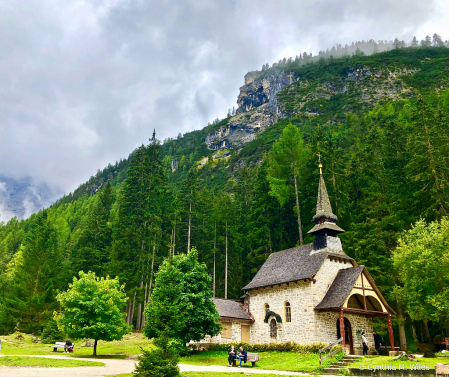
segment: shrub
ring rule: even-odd
[[[41,334],[41,339],[43,344],[49,344],[54,343],[60,341],[65,341],[65,335],[63,331],[59,330],[59,329],[55,320],[49,320],[44,324],[44,328]]]
[[[298,344],[291,342],[280,343],[258,344],[249,344],[240,342],[240,343],[217,344],[211,345],[209,349],[212,351],[228,351],[233,344],[237,350],[241,345],[247,352],[287,352],[310,353],[317,353],[319,349],[328,346],[324,343],[313,343],[308,345],[304,345]]]
[[[175,354],[158,348],[149,351],[142,349],[143,355],[138,357],[139,362],[136,366],[134,377],[176,377],[179,373],[179,369],[177,365],[178,361],[178,356]]]

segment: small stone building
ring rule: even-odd
[[[391,345],[394,346],[391,322],[391,317],[394,313],[375,284],[366,267],[357,265],[354,259],[344,253],[338,234],[345,232],[336,224],[337,216],[333,214],[322,173],[320,163],[320,175],[316,214],[313,219],[316,225],[308,232],[315,237],[313,243],[271,254],[252,281],[242,289],[246,292],[239,301],[215,299],[221,322],[225,327],[220,335],[208,340],[213,343],[234,342],[261,343],[290,341],[300,344],[307,344],[319,342],[330,344],[344,335],[343,343],[349,353],[362,353],[361,334],[364,330],[373,350],[372,317],[383,317],[388,321]]]

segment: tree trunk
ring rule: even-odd
[[[294,166],[294,178],[295,196],[296,200],[297,218],[299,234],[299,237],[300,245],[303,245],[303,238],[301,221],[300,214],[299,199],[298,195],[298,191],[296,175],[296,166]]]
[[[400,349],[403,351],[407,352],[407,343],[405,329],[405,320],[403,314],[402,306],[399,302],[397,305],[397,318],[399,329]]]
[[[149,297],[151,294],[152,288],[153,274],[154,270],[154,266],[155,252],[156,247],[154,244],[153,248],[153,252],[151,266],[150,280],[149,287]]]
[[[133,319],[135,306],[136,298],[136,293],[134,293],[134,296],[131,307],[130,319],[130,323],[128,324],[133,325]]]
[[[173,257],[175,254],[176,238],[176,221],[175,219],[174,228],[173,247]]]
[[[188,229],[188,237],[187,252],[190,252],[191,238],[191,219],[192,207],[191,198],[190,200],[189,212]],[[192,196],[192,191],[191,194]]]
[[[430,168],[431,173],[434,180],[436,192],[436,203],[442,215],[447,215],[444,204],[444,199],[441,192],[440,187],[440,180],[437,172],[438,172],[436,159],[434,155],[434,149],[431,142],[430,137],[430,132],[427,120],[425,116],[423,116],[423,120],[426,137],[427,155],[429,160]],[[424,336],[427,337],[428,329],[427,327],[427,333],[425,332]],[[430,334],[429,337],[430,340]]]
[[[431,341],[431,338],[428,326],[428,324],[427,320],[424,320],[423,322],[424,338],[425,338],[424,341],[428,343]]]
[[[411,325],[412,335],[415,342],[416,343],[420,342],[419,341],[416,330],[415,326],[413,322],[414,321],[411,321]]]
[[[226,228],[225,241],[226,239],[225,248],[225,299],[227,299],[228,278],[228,224],[226,221]]]
[[[97,354],[97,339],[95,339],[94,343],[93,352],[93,356],[96,356]]]
[[[213,297],[217,296],[216,295],[216,232],[217,224],[215,220],[214,227],[215,231],[214,236],[214,242],[213,261]]]
[[[146,275],[145,284],[145,290],[143,308],[143,312],[142,317],[141,328],[144,328],[145,326],[146,319],[145,318],[145,310],[148,300],[148,275]]]
[[[142,303],[143,302],[139,301],[138,306],[137,319],[136,326],[136,330],[140,330],[141,329],[142,315]],[[140,285],[140,292],[142,291],[143,285],[143,275],[142,278]]]
[[[131,325],[131,321],[130,320],[131,316],[132,306],[131,298],[129,298],[128,302],[127,319],[127,324],[130,325]]]
[[[339,213],[338,208],[338,202],[337,193],[336,180],[334,166],[334,158],[332,158],[332,178],[334,191],[335,201],[335,212],[337,215],[337,217]]]

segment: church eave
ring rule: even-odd
[[[334,223],[328,222],[322,222],[324,223],[319,223],[314,226],[309,232],[308,230],[308,234],[313,234],[320,231],[325,229],[334,231],[340,233],[346,232],[344,230]]]

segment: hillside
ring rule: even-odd
[[[299,199],[304,235],[311,229],[318,187],[317,152],[323,156],[324,176],[338,224],[347,232],[341,236],[345,251],[360,264],[366,264],[379,287],[394,302],[392,289],[396,282],[392,269],[391,254],[401,233],[421,218],[436,220],[449,213],[449,66],[449,49],[442,47],[423,48],[402,48],[366,56],[360,53],[339,58],[323,57],[308,60],[290,61],[247,74],[239,95],[235,115],[161,144],[154,139],[131,153],[130,157],[100,171],[71,194],[62,198],[48,209],[24,221],[12,220],[0,227],[0,288],[10,287],[8,295],[0,300],[0,332],[7,332],[17,326],[22,330],[39,332],[55,308],[54,294],[57,290],[64,289],[78,271],[90,269],[102,276],[118,276],[125,285],[129,296],[128,319],[139,329],[142,305],[154,272],[165,257],[186,251],[189,245],[197,247],[199,257],[214,278],[216,297],[225,297],[224,280],[228,279],[228,298],[240,298],[242,288],[254,275],[270,253],[298,245],[298,233],[294,198],[290,196],[282,206],[270,193],[268,162],[266,156],[289,122],[296,125],[302,134],[307,152],[307,160],[299,173]],[[431,331],[440,332],[439,323]],[[313,239],[306,235],[305,244]]]
[[[278,65],[265,71],[253,71],[246,74],[237,101],[237,115],[222,120],[197,131],[186,133],[180,138],[166,140],[161,147],[161,153],[171,182],[177,189],[192,167],[196,167],[198,176],[205,180],[207,187],[223,188],[229,178],[233,177],[236,169],[245,164],[250,165],[260,161],[281,132],[283,126],[289,121],[307,128],[323,124],[345,123],[346,113],[357,114],[365,113],[377,105],[416,97],[418,93],[425,93],[446,88],[449,81],[447,48],[404,48],[366,56],[347,56],[339,59],[317,60],[307,64],[301,61],[288,63],[283,66]],[[78,199],[81,195],[92,195],[108,180],[119,183],[126,179],[127,160],[121,160],[99,172],[60,202],[65,203]]]

